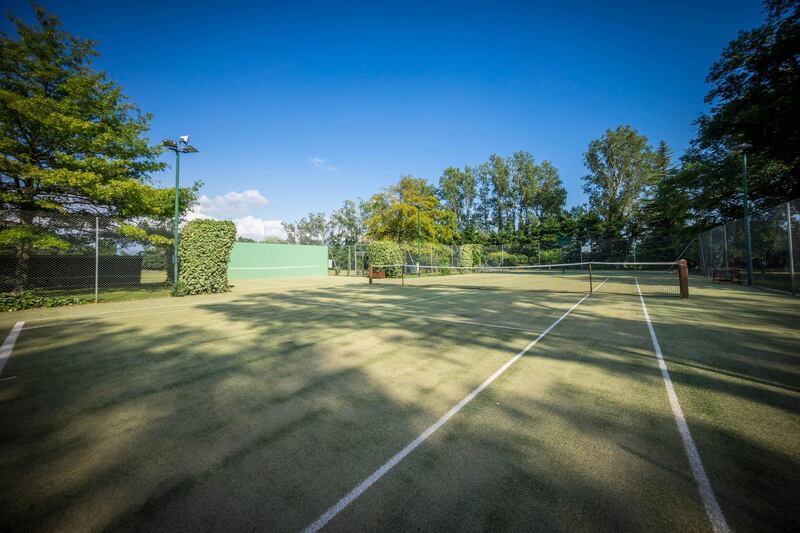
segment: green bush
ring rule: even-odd
[[[483,258],[483,248],[481,244],[464,244],[459,249],[459,264],[463,267],[467,267],[480,266]]]
[[[178,249],[179,255],[179,276],[182,283],[180,294],[198,294],[227,292],[229,290],[227,273],[231,250],[235,241],[236,231],[234,223],[229,221],[201,220],[194,220],[187,223],[182,230]]]
[[[539,262],[542,264],[556,264],[560,263],[561,253],[559,249],[553,249],[551,250],[540,250],[539,255]]]
[[[529,264],[529,260],[527,256],[523,254],[515,254],[503,251],[498,251],[487,254],[487,264],[491,266],[512,266],[525,265]]]
[[[403,265],[403,252],[399,244],[389,241],[375,241],[367,243],[366,254],[368,264],[373,265]],[[377,268],[376,271],[385,271],[387,276],[394,277],[400,276],[402,268],[396,267],[394,268]]]
[[[89,303],[94,301],[93,298],[69,297],[52,297],[40,296],[30,293],[22,293],[18,294],[0,294],[0,311],[6,312],[11,311],[18,311],[28,309],[44,307],[56,307]]]

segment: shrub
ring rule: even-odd
[[[375,241],[367,243],[366,254],[368,264],[373,265],[402,265],[404,256],[401,247],[397,243],[389,241]],[[400,276],[401,272],[400,267],[395,268],[377,269],[379,271],[385,271],[387,276],[394,277]]]
[[[459,264],[463,267],[467,267],[480,266],[482,262],[483,248],[481,244],[464,244],[459,249]]]
[[[539,253],[539,262],[542,264],[555,264],[560,263],[561,258],[561,254],[560,249],[554,249],[550,250],[541,250]]]
[[[231,250],[235,241],[236,231],[234,223],[230,221],[200,220],[192,220],[186,224],[182,230],[178,249],[179,255],[179,276],[182,283],[180,294],[198,294],[228,292],[229,288],[227,272]]]
[[[0,311],[6,312],[11,311],[18,311],[28,309],[43,307],[54,307],[83,304],[93,302],[93,298],[69,297],[52,297],[40,296],[28,292],[17,294],[0,294]]]

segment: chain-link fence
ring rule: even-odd
[[[137,219],[122,220],[117,218],[52,212],[0,211],[0,293],[8,295],[26,294],[44,298],[68,297],[91,301],[123,299],[151,296],[157,293],[168,294],[173,270],[172,257],[171,223],[167,220]]]
[[[797,271],[799,265],[798,256],[798,233],[800,229],[800,200],[793,200],[770,209],[752,213],[750,217],[750,227],[753,273],[753,284],[759,286],[797,294],[800,283]],[[716,282],[745,283],[747,278],[747,251],[746,228],[744,219],[737,219],[699,234],[699,259],[701,272]]]
[[[477,244],[449,245],[425,242],[414,242],[398,243],[404,256],[403,262],[408,265],[419,265],[423,267],[522,266],[596,261],[619,262],[656,261],[676,261],[682,258],[689,259],[691,265],[696,264],[697,248],[679,239],[664,238],[634,239],[608,239],[580,238],[568,236],[550,236],[535,242],[504,244]],[[334,275],[366,276],[368,265],[366,243],[343,246],[329,245],[329,272]]]

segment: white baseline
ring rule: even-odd
[[[730,529],[724,517],[704,468],[698,451],[689,429],[688,425],[674,389],[672,381],[661,351],[638,281],[636,279],[636,285],[645,318],[671,407],[699,493],[714,531],[720,533],[729,533]]]

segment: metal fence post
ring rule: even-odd
[[[95,219],[95,281],[95,303],[98,303],[99,299],[99,217],[96,216]]]
[[[788,248],[790,272],[791,286],[792,294],[796,294],[796,288],[794,264],[792,233],[792,229],[791,206],[790,202],[786,202],[786,210],[788,234]]]

